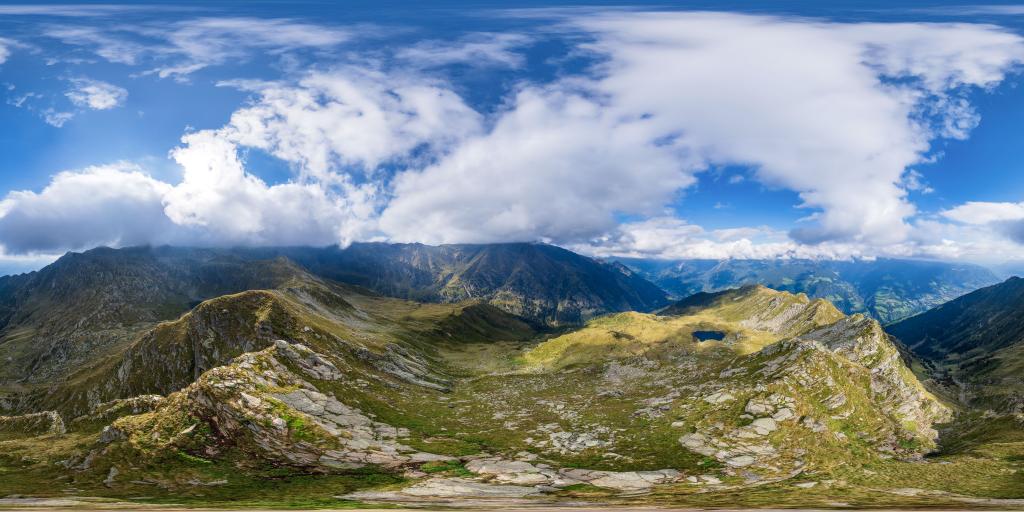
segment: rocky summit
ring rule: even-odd
[[[260,506],[298,502],[318,506],[401,503],[414,505],[628,503],[695,506],[793,504],[818,507],[1007,504],[1024,489],[1018,469],[1024,441],[1008,433],[1021,421],[1010,412],[990,412],[988,426],[1001,425],[998,437],[979,431],[979,412],[937,383],[933,362],[887,333],[876,319],[860,314],[846,315],[826,300],[755,286],[698,294],[655,311],[622,310],[595,314],[580,325],[541,322],[491,295],[414,301],[344,282],[311,261],[298,262],[282,251],[240,250],[234,254],[164,248],[75,256],[43,271],[11,280],[3,345],[11,372],[3,383],[0,452],[0,495],[100,497],[183,504],[239,503]],[[101,312],[62,300],[85,293],[51,294],[53,287],[74,287],[87,281],[114,311]],[[62,320],[49,322],[36,305],[60,308]],[[84,282],[68,265],[99,269]],[[504,284],[518,279],[510,273],[491,277]],[[491,267],[523,270],[523,262]]]

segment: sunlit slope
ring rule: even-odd
[[[368,312],[380,298],[366,297],[336,305],[331,315],[313,314],[308,303],[276,303],[292,313],[268,319],[275,336],[291,340],[205,373],[195,383],[160,406],[152,420],[126,418],[114,424],[129,440],[160,438],[152,430],[172,418],[188,417],[211,428],[190,430],[220,436],[172,446],[202,455],[216,446],[234,446],[268,460],[297,465],[290,455],[301,451],[294,443],[312,443],[320,447],[303,458],[302,466],[320,467],[365,456],[365,452],[343,456],[344,424],[318,417],[332,400],[397,432],[388,453],[453,456],[484,452],[512,457],[521,452],[535,453],[554,465],[623,470],[717,470],[758,479],[782,478],[812,467],[824,470],[857,461],[913,456],[934,444],[933,422],[947,418],[949,412],[919,385],[877,323],[861,316],[845,317],[823,303],[762,288],[751,288],[714,298],[706,307],[678,316],[623,314],[595,320],[580,330],[530,344],[513,339],[527,331],[512,329],[505,340],[462,337],[475,319],[450,332],[442,328],[456,318],[476,315],[478,306],[440,314],[416,306],[380,325]],[[301,370],[275,355],[296,343],[331,370],[333,378],[287,376]],[[267,440],[235,440],[238,431],[263,436],[263,427],[240,431],[214,427],[230,420],[217,414],[228,414],[236,424],[252,414],[280,438],[267,453]],[[296,438],[277,428],[272,413],[290,424],[320,425]],[[694,339],[694,330],[719,330],[726,336],[718,342]],[[508,320],[496,316],[485,324],[504,329]],[[481,354],[493,361],[484,366],[466,355]],[[316,397],[290,396],[304,389]],[[395,466],[409,462],[395,454]]]
[[[124,399],[97,405],[90,413],[67,421],[69,436],[82,441],[59,456],[74,468],[73,485],[139,495],[154,492],[141,482],[153,480],[176,493],[200,492],[188,481],[218,479],[249,486],[270,468],[291,475],[331,475],[364,489],[362,497],[424,493],[448,486],[512,486],[512,494],[565,496],[586,488],[602,494],[649,492],[674,500],[742,488],[795,489],[794,482],[843,481],[835,492],[872,495],[887,485],[978,486],[983,495],[1004,496],[1014,491],[1004,463],[978,450],[949,455],[945,465],[921,463],[920,456],[936,448],[936,423],[950,419],[950,411],[918,382],[878,323],[861,315],[844,316],[826,303],[758,287],[701,297],[656,315],[628,313],[597,318],[575,331],[544,333],[487,304],[426,305],[381,297],[362,290],[312,279],[296,281],[280,290],[253,291],[216,298],[144,335],[103,381],[130,383],[119,394],[182,385],[165,398]],[[158,379],[149,370],[161,353],[188,360]],[[14,454],[42,437],[6,441]],[[722,339],[701,339],[711,331]]]

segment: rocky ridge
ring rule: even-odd
[[[599,492],[606,496],[657,495],[664,492],[700,493],[834,481],[837,475],[888,464],[924,464],[922,456],[936,448],[936,423],[949,419],[950,410],[927,391],[905,365],[898,348],[875,321],[861,315],[845,316],[826,302],[759,287],[695,297],[656,314],[628,312],[596,318],[580,329],[541,334],[488,303],[422,304],[388,298],[309,276],[277,289],[244,292],[206,301],[178,320],[163,323],[135,339],[129,351],[97,373],[85,412],[68,422],[67,433],[88,449],[60,459],[73,482],[96,481],[106,489],[136,490],[155,484],[170,489],[220,487],[267,471],[332,476],[389,474],[387,490],[369,484],[343,496],[366,501],[497,500],[546,500],[582,492]],[[168,371],[154,379],[162,353],[172,358]],[[166,467],[189,477],[151,476]],[[150,393],[182,383],[163,398]],[[714,339],[696,336],[701,331],[722,334]]]

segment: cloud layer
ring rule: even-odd
[[[43,34],[69,45],[89,48],[99,56],[113,63],[135,65],[143,61],[156,63],[143,73],[186,81],[189,75],[207,67],[231,63],[244,62],[259,53],[282,55],[288,52],[306,49],[326,49],[334,47],[350,39],[353,35],[351,31],[284,19],[269,19],[238,17],[207,18],[190,19],[161,25],[114,26],[112,31],[110,25],[57,25],[48,27]],[[141,42],[140,37],[157,43]]]
[[[0,242],[7,253],[42,252],[104,244],[162,243],[287,245],[344,243],[372,239],[434,243],[546,240],[593,253],[680,257],[844,257],[880,255],[970,257],[1007,239],[1023,240],[1021,205],[964,205],[932,218],[919,214],[908,194],[927,192],[926,178],[912,168],[930,158],[935,140],[966,138],[979,121],[968,94],[995,87],[1024,62],[1024,39],[996,26],[971,24],[847,23],[719,13],[642,13],[620,11],[562,16],[548,28],[576,43],[573,53],[590,57],[591,67],[541,83],[522,80],[496,109],[473,108],[450,82],[442,67],[454,63],[500,65],[514,70],[526,62],[515,50],[533,40],[521,35],[476,35],[452,42],[425,41],[400,50],[389,59],[317,69],[275,81],[228,81],[221,85],[242,88],[253,95],[221,128],[189,132],[169,156],[183,170],[178,183],[156,181],[138,167],[121,164],[60,173],[41,192],[12,192],[0,204]],[[162,43],[154,48],[81,27],[50,27],[49,36],[91,48],[108,61],[129,64],[157,58],[156,76],[181,78],[205,67],[265,54],[332,48],[353,37],[350,31],[287,20],[201,18],[161,27],[133,28]],[[746,167],[760,184],[795,191],[808,215],[790,232],[758,227],[709,231],[670,215],[670,209],[708,168],[734,165]],[[82,108],[107,109],[122,104],[128,92],[109,83],[75,79],[67,98]],[[261,151],[285,162],[295,173],[287,183],[266,183],[247,167],[246,153]]]

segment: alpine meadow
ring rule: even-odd
[[[590,512],[733,510],[1013,510],[1024,505],[1024,4],[935,1],[789,1],[441,0],[24,2],[0,0],[0,428],[0,510],[556,510]]]

